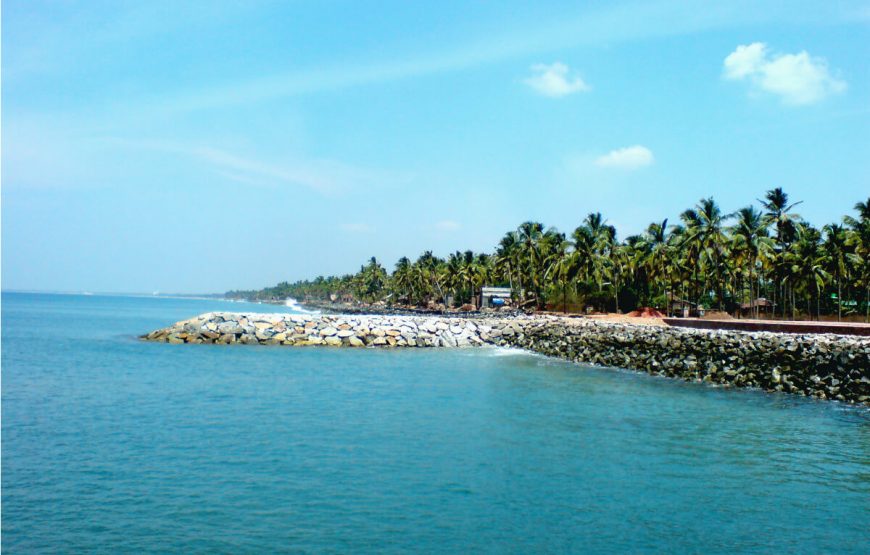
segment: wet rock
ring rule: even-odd
[[[628,368],[663,376],[728,385],[759,387],[824,398],[844,399],[850,402],[866,402],[870,395],[870,339],[825,335],[788,335],[763,332],[751,333],[628,325],[581,319],[564,319],[552,317],[481,318],[465,319],[435,317],[341,316],[262,314],[208,313],[147,334],[142,339],[173,343],[223,343],[400,347],[469,347],[489,344],[519,347],[581,363]]]

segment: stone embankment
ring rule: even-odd
[[[735,386],[752,387],[829,399],[870,404],[870,339],[827,334],[799,335],[762,332],[715,331],[610,323],[590,320],[540,316],[535,317],[458,319],[440,317],[209,313],[148,334],[143,339],[173,343],[203,343],[288,345],[299,346],[316,345],[362,347],[463,347],[493,345],[516,347],[581,363],[637,370],[663,376]]]

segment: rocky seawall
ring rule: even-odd
[[[144,335],[142,339],[174,343],[206,343],[308,346],[313,345],[360,347],[466,347],[492,345],[516,347],[585,364],[632,369],[662,376],[734,386],[751,387],[828,399],[870,404],[870,339],[826,334],[799,335],[762,332],[717,331],[625,324],[545,316],[505,318],[457,318],[406,316],[319,315],[208,313]]]

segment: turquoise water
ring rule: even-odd
[[[744,390],[726,390],[632,373],[585,368],[526,354],[496,350],[373,350],[153,344],[136,341],[135,335],[208,310],[275,308],[195,300],[85,296],[4,294],[2,298],[2,543],[5,552],[185,553],[192,552],[696,552],[868,552],[870,521],[870,412],[866,409]]]

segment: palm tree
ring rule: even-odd
[[[567,292],[568,286],[576,277],[579,268],[577,263],[578,259],[577,252],[570,249],[571,243],[565,240],[563,235],[561,242],[556,247],[553,259],[550,264],[547,271],[547,277],[555,281],[561,286],[563,305],[563,312],[567,312]]]
[[[837,286],[837,313],[838,321],[841,321],[842,313],[842,280],[847,271],[848,264],[846,238],[845,228],[837,224],[829,224],[824,226],[825,238],[823,245],[829,272],[834,276]]]
[[[525,283],[531,287],[536,297],[536,303],[540,304],[540,276],[543,269],[539,243],[543,235],[543,224],[529,221],[521,224],[517,230],[517,234],[519,242],[520,266],[520,281],[521,287]]]
[[[495,254],[495,271],[499,274],[506,277],[512,291],[514,291],[514,272],[519,268],[519,241],[517,232],[507,232],[500,241]],[[520,283],[520,289],[522,289],[521,281]]]
[[[669,260],[673,246],[671,243],[667,225],[668,220],[664,219],[661,223],[650,223],[645,233],[641,235],[637,246],[642,252],[639,262],[644,265],[647,275],[652,282],[661,281],[664,294],[668,295],[668,270]]]
[[[615,313],[620,313],[619,300],[620,287],[624,277],[631,266],[630,248],[625,245],[615,244],[610,251],[610,255],[608,259],[607,276],[609,278],[613,292],[614,306]]]
[[[433,255],[432,251],[425,251],[414,264],[418,268],[415,273],[417,276],[418,286],[420,290],[425,292],[425,295],[432,293],[436,294],[446,304],[446,296],[444,292],[445,285],[443,279],[443,273],[439,268],[444,264],[441,259]]]
[[[434,300],[446,301],[450,292],[461,302],[477,298],[481,287],[488,283],[508,283],[522,301],[532,299],[539,307],[562,294],[562,309],[566,311],[569,288],[591,290],[595,305],[609,306],[611,294],[617,311],[624,296],[646,303],[662,294],[672,300],[680,290],[682,298],[700,301],[713,294],[720,308],[730,299],[747,299],[753,304],[768,288],[783,307],[782,316],[806,302],[807,312],[819,314],[833,304],[821,301],[836,289],[838,319],[842,318],[844,301],[863,299],[865,319],[870,321],[870,199],[855,205],[856,214],[843,217],[843,223],[826,225],[821,232],[799,219],[782,188],[766,192],[761,211],[750,206],[737,211],[733,225],[724,225],[732,215],[724,214],[710,197],[681,214],[682,225],[669,225],[668,219],[651,224],[644,233],[618,242],[615,231],[598,212],[589,213],[569,237],[538,222],[526,222],[502,237],[493,256],[469,251],[453,253],[446,261],[426,251],[413,263],[406,257],[399,258],[390,277],[375,257],[368,260],[357,273],[281,283],[258,291],[232,291],[228,296],[256,299],[296,298],[327,299],[334,294],[353,294],[358,301],[378,301],[393,297],[424,305]]]
[[[865,202],[858,202],[854,207],[859,214],[857,219],[847,215],[843,220],[849,227],[846,237],[846,244],[853,250],[848,256],[855,270],[856,286],[864,290],[865,322],[870,322],[870,198]]]
[[[825,257],[821,249],[821,233],[811,226],[801,226],[798,234],[798,238],[787,253],[790,267],[790,273],[795,276],[797,285],[807,294],[807,313],[812,318],[812,305],[815,300],[817,319],[820,315],[820,306],[821,292],[830,276],[824,269]]]
[[[732,250],[736,258],[745,264],[749,285],[749,301],[750,309],[755,317],[758,317],[758,308],[755,302],[758,282],[756,273],[761,259],[769,256],[773,251],[774,245],[767,232],[768,225],[760,212],[751,206],[747,206],[736,212],[736,223],[731,228]]]
[[[472,265],[472,270],[473,278],[472,280],[474,303],[476,307],[480,308],[479,298],[474,289],[476,286],[476,291],[480,291],[482,297],[482,288],[493,279],[492,258],[488,254],[479,253]]]
[[[601,213],[596,212],[588,214],[584,222],[584,227],[588,230],[589,234],[592,239],[591,251],[591,266],[593,278],[598,286],[598,290],[602,291],[607,272],[606,268],[609,263],[609,258],[616,241],[616,230],[612,225],[607,225]]]
[[[369,261],[365,266],[361,267],[360,271],[355,278],[357,288],[360,297],[366,300],[375,300],[380,298],[380,294],[386,284],[387,278],[387,272],[380,264],[375,257],[371,257]]]
[[[703,292],[711,285],[716,288],[717,299],[720,309],[723,309],[724,291],[724,272],[723,263],[727,255],[727,242],[722,223],[732,215],[723,215],[719,207],[712,198],[701,199],[694,209],[685,210],[680,217],[686,225],[686,233],[683,240],[687,255],[691,256],[693,271],[693,281],[697,282],[699,272],[703,278]]]
[[[412,302],[413,280],[412,265],[408,258],[403,256],[397,262],[391,278],[392,289],[397,293],[397,296],[403,296],[410,303]]]
[[[766,223],[774,226],[775,234],[776,250],[773,264],[774,276],[773,299],[775,305],[777,297],[777,288],[781,288],[782,308],[783,319],[786,313],[785,280],[787,270],[785,257],[788,246],[794,239],[798,230],[796,223],[800,218],[799,214],[791,212],[794,207],[802,203],[802,201],[789,204],[789,198],[782,188],[775,188],[766,192],[764,200],[759,199],[765,210],[764,218]]]

